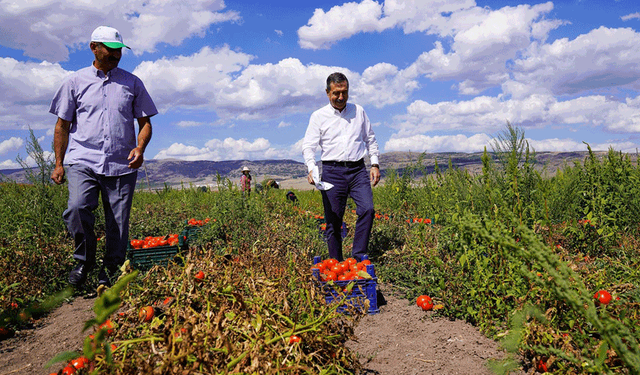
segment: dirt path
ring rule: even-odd
[[[20,374],[46,375],[65,367],[61,364],[56,364],[47,369],[43,368],[45,364],[57,354],[64,351],[81,351],[83,341],[87,334],[81,331],[86,321],[94,317],[92,310],[95,298],[89,298],[77,297],[70,303],[65,303],[47,316],[34,323],[34,328],[16,332],[14,337],[0,342],[0,375]]]
[[[423,311],[415,305],[397,295],[390,287],[382,285],[378,287],[385,298],[378,303],[387,302],[379,308],[381,313],[364,317],[355,330],[358,341],[346,343],[350,348],[358,353],[365,370],[361,375],[444,374],[491,375],[485,365],[488,358],[500,358],[503,354],[498,348],[498,344],[482,335],[473,327],[463,322],[431,317],[432,313]],[[92,308],[95,298],[83,298],[79,297],[55,310],[48,316],[35,323],[35,328],[16,333],[15,337],[0,342],[0,375],[19,374],[47,375],[62,368],[62,364],[57,364],[48,369],[42,367],[60,351],[80,350],[86,333],[81,332],[84,322],[93,316]]]

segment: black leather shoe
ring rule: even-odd
[[[88,273],[90,272],[92,267],[80,261],[73,270],[69,274],[68,280],[71,285],[76,286],[80,286],[86,281]]]

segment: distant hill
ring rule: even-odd
[[[306,182],[307,169],[302,162],[291,160],[259,160],[255,161],[243,160],[217,161],[187,161],[166,159],[164,160],[147,160],[139,171],[138,178],[138,188],[161,188],[165,186],[178,187],[182,185],[187,186],[207,186],[213,189],[217,184],[218,176],[223,179],[228,179],[238,184],[241,174],[241,169],[245,166],[250,168],[254,183],[261,183],[268,179],[273,179],[279,182],[282,188],[289,189],[307,189],[312,187]],[[436,158],[441,171],[447,170],[450,160],[453,167],[467,170],[472,174],[480,172],[482,167],[481,159],[482,153],[438,153],[390,152],[379,155],[383,178],[392,168],[401,174],[407,166],[415,164],[422,155],[422,164],[428,174],[433,172]],[[536,157],[536,168],[549,176],[553,176],[560,167],[577,162],[582,163],[589,152],[537,152]],[[8,179],[21,183],[27,182],[24,170],[20,169],[0,170],[0,178],[4,180]],[[602,157],[607,152],[597,152],[598,157]],[[631,159],[636,160],[637,155],[633,154]]]

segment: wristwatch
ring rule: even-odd
[[[371,167],[374,168],[374,167],[380,169],[379,164],[371,164]]]

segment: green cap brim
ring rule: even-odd
[[[131,48],[122,43],[116,42],[100,42],[109,48],[114,49],[120,48],[124,47],[129,49]]]

